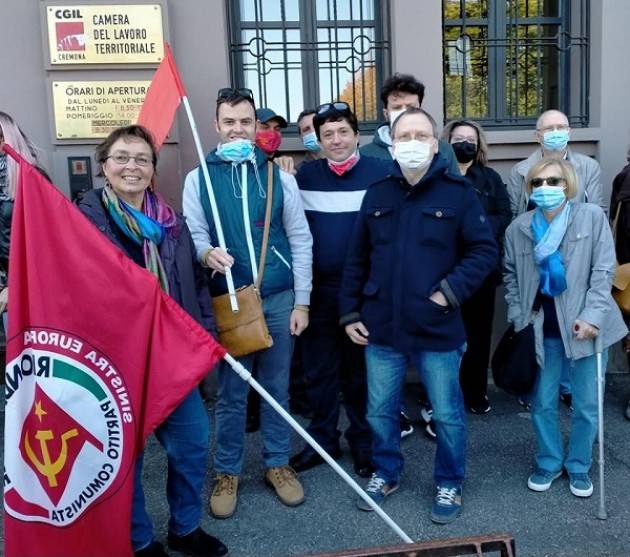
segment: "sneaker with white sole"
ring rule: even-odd
[[[562,470],[556,472],[552,472],[538,468],[528,479],[527,485],[529,489],[538,492],[543,492],[548,490],[551,486],[554,480],[562,476]]]
[[[400,435],[402,440],[407,437],[413,433],[414,429],[408,417],[405,413],[401,411],[400,414]]]
[[[372,500],[380,506],[385,498],[397,490],[399,486],[398,482],[388,482],[383,478],[374,473],[366,486],[365,491]],[[357,503],[357,507],[361,510],[369,512],[373,510],[369,504],[361,498],[358,498]]]
[[[436,491],[436,495],[433,502],[431,516],[431,521],[438,524],[447,524],[454,521],[460,515],[462,504],[462,491],[461,487],[455,487],[437,486]]]
[[[572,494],[578,497],[590,497],[593,492],[593,485],[587,473],[569,473],[569,484],[570,490]]]
[[[432,417],[433,415],[433,411],[431,406],[429,402],[420,400],[419,402],[420,406],[420,414],[422,419],[424,423],[424,429],[425,435],[431,439],[436,440],[436,434],[434,424]]]

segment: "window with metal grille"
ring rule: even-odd
[[[227,0],[231,42],[230,46],[232,78],[235,86],[251,88],[254,93],[257,107],[269,107],[293,123],[303,109],[314,108],[321,103],[340,100],[346,101],[352,106],[364,130],[375,127],[381,113],[379,95],[381,83],[388,74],[390,62],[390,44],[387,37],[389,16],[389,0]]]
[[[589,121],[588,90],[589,68],[589,25],[590,7],[589,0],[443,0],[444,99],[446,120],[464,117],[476,120],[487,127],[532,127],[541,111],[555,107],[564,112],[574,127],[586,127]]]

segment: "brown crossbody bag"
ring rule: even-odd
[[[220,342],[233,357],[240,357],[273,346],[273,340],[270,334],[264,316],[260,288],[263,279],[270,227],[273,192],[273,163],[268,162],[267,198],[260,258],[258,269],[257,278],[254,284],[241,287],[235,291],[238,302],[238,311],[232,311],[229,292],[212,298]]]

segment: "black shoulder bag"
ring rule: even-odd
[[[518,332],[515,332],[513,323],[509,326],[498,344],[492,357],[491,364],[493,379],[496,386],[509,393],[518,396],[528,394],[533,387],[538,371],[538,366],[536,358],[534,326],[531,321],[526,327]],[[536,313],[540,308],[542,301],[538,293],[531,309]]]

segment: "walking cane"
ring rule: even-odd
[[[599,493],[600,497],[597,518],[603,520],[607,520],[607,514],[605,502],[604,465],[604,392],[605,370],[603,370],[602,343],[601,332],[595,338],[596,365],[597,369],[597,388],[598,410],[598,433],[599,459],[599,485],[600,483]]]

